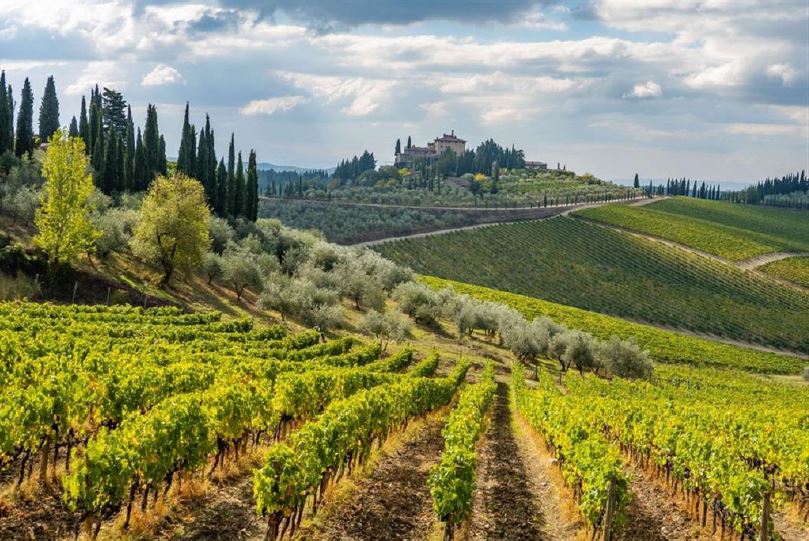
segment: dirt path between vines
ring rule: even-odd
[[[439,460],[443,447],[441,431],[446,417],[427,417],[423,428],[412,438],[402,444],[391,453],[382,457],[367,477],[359,479],[348,498],[330,506],[322,524],[310,532],[301,532],[300,539],[335,540],[423,540],[428,538],[433,528],[434,522],[431,497],[426,483],[429,468]]]
[[[736,264],[739,268],[747,270],[752,270],[769,263],[793,257],[809,257],[809,253],[793,252],[778,252],[766,254],[745,260],[736,262]]]
[[[490,423],[478,452],[477,480],[473,511],[464,539],[471,540],[507,539],[514,540],[559,539],[563,537],[546,534],[546,526],[553,524],[552,517],[553,513],[541,508],[542,478],[530,472],[513,432],[508,386],[501,382],[498,387]],[[545,489],[549,486],[545,480]]]
[[[628,519],[625,527],[617,538],[629,541],[664,541],[675,540],[679,541],[705,539],[711,532],[703,532],[701,528],[664,488],[651,481],[641,469],[627,460],[624,469],[630,476],[629,489],[635,496],[627,508]]]

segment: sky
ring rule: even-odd
[[[255,148],[260,162],[309,167],[332,167],[341,159],[370,149],[381,164],[391,163],[397,137],[421,145],[451,130],[474,146],[488,138],[524,149],[527,158],[610,179],[685,177],[714,180],[753,181],[809,167],[809,4],[804,0],[576,0],[561,2],[521,0],[202,0],[192,3],[167,0],[1,0],[0,5],[0,62],[18,99],[24,77],[30,77],[38,107],[47,76],[55,75],[63,125],[78,113],[81,98],[96,83],[119,90],[132,105],[136,123],[143,125],[147,103],[155,103],[170,155],[177,155],[184,103],[190,101],[192,120],[199,128],[208,112],[221,154],[232,131],[241,149]]]

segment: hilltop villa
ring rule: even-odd
[[[464,154],[465,146],[466,141],[457,137],[452,129],[450,134],[443,133],[442,137],[436,138],[433,142],[429,142],[426,147],[412,146],[404,149],[395,156],[395,164],[400,165],[406,165],[411,164],[418,158],[431,160],[436,159],[447,149],[458,155]]]

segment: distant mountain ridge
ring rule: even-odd
[[[284,172],[288,171],[300,173],[308,171],[320,169],[313,167],[303,167],[292,165],[278,165],[267,162],[260,162],[256,164],[258,170],[274,170],[278,172]],[[334,167],[324,169],[330,173],[334,171]]]

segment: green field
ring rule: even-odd
[[[410,266],[417,272],[519,293],[586,309],[633,319],[741,340],[807,352],[809,348],[809,294],[793,290],[722,263],[572,218],[561,217],[541,221],[501,225],[422,238],[401,240],[377,246],[377,250],[387,257]]]
[[[722,343],[632,322],[619,318],[526,296],[474,285],[423,275],[420,280],[436,289],[449,287],[478,299],[504,304],[517,310],[529,318],[546,316],[562,324],[588,332],[601,339],[608,339],[615,336],[625,339],[633,338],[659,362],[686,364],[699,367],[731,367],[753,372],[785,374],[798,373],[807,362],[796,357],[771,353]]]
[[[758,270],[801,286],[809,288],[809,257],[792,257],[769,263],[758,268]]]
[[[665,239],[733,261],[738,261],[773,252],[809,251],[809,215],[801,211],[745,206],[721,202],[679,197],[640,207],[621,205],[610,205],[577,211],[578,216]]]

